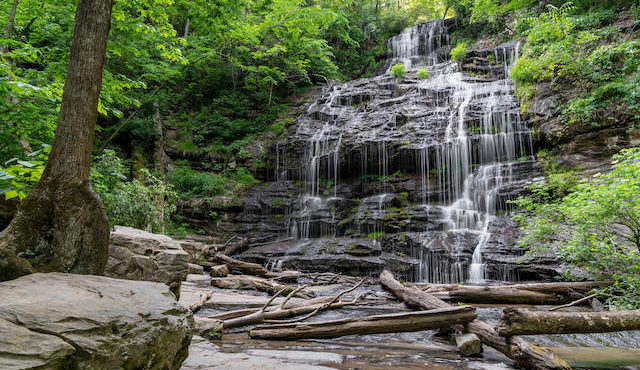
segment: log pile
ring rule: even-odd
[[[519,367],[539,370],[570,369],[569,365],[551,350],[531,343],[518,335],[543,334],[589,333],[629,330],[640,330],[640,310],[631,311],[569,312],[555,310],[591,302],[601,293],[590,294],[610,282],[577,282],[517,284],[498,286],[470,286],[435,284],[400,284],[387,269],[381,273],[379,283],[410,308],[418,310],[414,312],[403,312],[385,315],[365,316],[339,320],[312,322],[305,321],[323,311],[374,303],[366,298],[370,293],[353,294],[351,299],[343,300],[345,296],[366,285],[365,280],[331,273],[303,273],[295,271],[270,271],[258,264],[241,261],[211,249],[206,254],[212,277],[211,285],[227,289],[248,289],[266,292],[272,296],[262,307],[229,311],[209,316],[198,324],[198,330],[216,338],[226,330],[246,327],[251,338],[287,340],[336,338],[341,336],[418,331],[432,329],[444,329],[458,331],[455,340],[459,353],[465,357],[482,354],[482,345],[488,345],[514,361]],[[561,305],[544,312],[505,308],[503,317],[495,328],[477,319],[474,307],[451,304],[446,302],[553,304]],[[342,291],[333,296],[314,298],[313,285],[352,284],[351,288]],[[298,285],[301,280],[307,284]]]
[[[513,360],[521,367],[532,369],[570,369],[569,365],[549,350],[530,343],[519,337],[512,337],[508,339],[499,335],[491,326],[479,320],[475,320],[465,325],[465,330],[478,336],[483,343],[497,350]],[[430,310],[436,308],[442,308],[451,307],[450,305],[438,298],[413,286],[404,286],[394,278],[391,272],[384,270],[380,276],[380,281],[383,286],[410,307],[418,308],[426,310]]]

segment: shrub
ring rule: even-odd
[[[400,63],[393,65],[391,69],[391,73],[396,79],[400,79],[403,78],[406,73],[406,68],[405,70],[404,64]]]
[[[527,210],[520,217],[527,236],[520,243],[526,246],[534,246],[557,249],[560,257],[602,279],[611,279],[616,284],[604,291],[618,294],[610,301],[613,305],[623,308],[640,308],[640,211],[640,147],[622,151],[613,157],[612,172],[602,175],[597,175],[589,179],[567,182],[566,178],[549,176],[548,184],[528,188],[533,194],[516,202]],[[567,238],[557,238],[564,234]]]
[[[225,194],[227,178],[214,173],[195,171],[186,166],[179,166],[173,171],[167,174],[168,179],[172,183],[181,198],[189,198],[196,195],[201,196],[215,196]]]
[[[452,49],[450,53],[451,55],[451,59],[459,63],[461,62],[466,58],[469,46],[467,42],[460,42]]]
[[[420,68],[418,71],[418,78],[422,80],[426,79],[429,77],[429,73],[427,68]]]
[[[196,196],[209,197],[222,195],[259,183],[249,171],[244,168],[240,168],[234,171],[227,170],[217,173],[196,171],[184,165],[178,167],[173,171],[167,174],[168,180],[172,183],[180,197],[186,199]]]
[[[171,214],[177,209],[172,201],[176,196],[170,187],[165,185],[162,180],[145,169],[141,170],[144,180],[135,179],[129,180],[127,176],[128,166],[113,150],[105,150],[96,158],[92,167],[91,177],[92,187],[102,199],[111,226],[117,225],[128,226],[140,229],[148,229],[152,232],[162,232],[169,221]]]

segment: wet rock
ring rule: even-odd
[[[465,334],[460,334],[455,337],[456,346],[460,355],[464,357],[474,356],[478,356],[482,354],[482,343],[476,334],[470,333],[463,333]]]
[[[268,244],[264,246],[255,248],[240,255],[243,260],[260,263],[267,264],[271,261],[277,260],[282,268],[306,272],[326,271],[343,273],[358,276],[377,276],[386,267],[390,267],[401,276],[405,276],[418,265],[419,261],[401,253],[389,252],[383,252],[383,247],[376,239],[354,238],[321,238],[306,240],[295,240]]]
[[[142,280],[166,283],[179,299],[181,282],[186,278],[189,270],[188,264],[189,254],[185,252],[177,241],[165,235],[154,234],[128,227],[116,226],[110,235],[109,255],[105,275],[110,277],[134,280]]]
[[[194,320],[190,311],[176,301],[166,285],[152,282],[120,280],[104,277],[54,273],[46,274],[39,273],[0,283],[0,331],[4,331],[0,338],[0,364],[2,368],[63,368],[67,366],[88,369],[116,368],[123,369],[153,368],[158,369],[178,369],[187,355]]]

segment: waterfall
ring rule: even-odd
[[[289,221],[291,236],[298,239],[330,237],[365,237],[390,231],[415,230],[414,219],[423,220],[421,247],[414,257],[419,260],[414,279],[431,282],[482,284],[489,276],[482,256],[491,248],[492,233],[491,224],[500,212],[507,210],[508,197],[501,191],[522,180],[522,166],[534,162],[531,133],[520,115],[519,103],[514,96],[514,86],[509,77],[509,69],[518,56],[519,44],[505,44],[477,56],[486,63],[484,76],[471,76],[448,58],[451,38],[445,20],[435,20],[405,30],[385,42],[388,55],[386,70],[374,77],[328,86],[297,121],[297,130],[286,145],[302,152],[298,166],[277,177],[300,180],[305,191]],[[388,219],[399,209],[398,191],[390,173],[416,173],[418,193],[410,200],[421,203],[402,225],[388,226]],[[408,73],[400,86],[387,71],[394,63],[404,63]],[[353,188],[358,183],[359,198],[339,193],[338,185]],[[422,81],[417,78],[417,68],[427,68],[430,76]],[[352,224],[350,236],[341,235],[345,225]],[[503,270],[500,276],[518,276],[511,271]],[[487,53],[493,53],[496,62],[491,66]]]

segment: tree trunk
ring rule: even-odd
[[[479,320],[475,320],[465,325],[466,331],[476,334],[483,343],[495,349],[513,360],[520,366],[529,369],[547,370],[548,369],[570,369],[569,365],[549,350],[532,344],[521,338],[516,337],[512,337],[508,339],[502,337],[489,325]],[[451,307],[450,305],[428,293],[422,291],[414,286],[406,287],[393,278],[393,274],[385,269],[380,276],[380,281],[383,286],[401,300],[411,307],[419,307],[426,310],[437,308]]]
[[[19,1],[20,0],[13,0],[13,2],[8,21],[4,31],[3,36],[4,39],[8,39],[10,36],[11,32],[14,28],[15,18]],[[6,45],[2,45],[0,49],[0,53],[2,54],[6,53],[7,50]]]
[[[470,322],[476,318],[475,310],[468,306],[461,306],[433,310],[363,317],[322,322],[274,325],[256,327],[250,330],[249,336],[254,339],[275,339],[286,340],[309,339],[320,339],[335,338],[347,335],[356,335],[404,332],[410,332],[434,329]]]
[[[166,182],[165,160],[164,139],[164,134],[162,118],[160,114],[159,102],[155,98],[153,103],[154,109],[154,120],[158,137],[158,140],[156,146],[156,156],[155,154],[156,167],[160,174],[162,183]],[[160,194],[158,197],[156,206],[160,213],[160,217],[161,233],[164,233],[164,226],[165,222],[164,217],[164,211],[165,203],[164,194]],[[150,219],[147,227],[149,232],[152,232],[152,222]]]
[[[33,261],[38,270],[93,274],[102,274],[107,260],[109,233],[109,226],[104,207],[99,197],[90,187],[89,177],[98,101],[102,83],[102,75],[113,0],[78,0],[74,32],[59,118],[52,149],[47,165],[41,179],[21,205],[18,212],[10,224],[0,235],[0,255],[9,257],[0,267],[4,269],[6,264],[14,267],[10,270],[0,272],[3,279],[14,278],[34,271],[25,260],[16,260],[15,254],[29,249],[37,256]]]
[[[559,304],[568,303],[583,297],[583,293],[588,291],[596,287],[607,285],[607,282],[568,282],[564,283],[551,283],[519,284],[499,286],[473,286],[451,285],[427,285],[423,286],[423,290],[440,299],[454,301],[480,303],[511,303],[540,304]]]
[[[215,262],[219,264],[226,264],[230,271],[233,270],[239,271],[247,274],[266,277],[271,275],[270,271],[269,271],[259,264],[246,262],[235,259],[221,253],[216,253],[208,259],[212,262]]]
[[[597,333],[633,330],[640,330],[640,310],[600,312],[546,312],[524,311],[512,308],[505,308],[503,316],[495,329],[501,336],[543,334]]]

